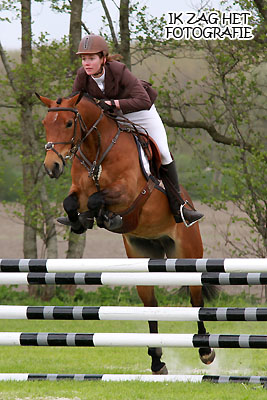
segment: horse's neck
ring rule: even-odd
[[[84,100],[79,108],[79,111],[85,124],[87,128],[87,133],[94,125],[95,127],[91,132],[86,139],[84,143],[83,150],[86,155],[91,158],[94,158],[98,150],[99,144],[101,147],[101,151],[107,147],[108,143],[110,143],[113,137],[113,131],[112,126],[116,126],[115,122],[108,119],[104,114],[101,119],[102,110],[94,104],[86,100]]]
[[[82,99],[78,105],[78,109],[81,116],[88,129],[89,130],[95,123],[99,117],[101,113],[101,109],[93,103],[90,101],[83,99]]]

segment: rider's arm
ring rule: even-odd
[[[150,98],[141,83],[140,80],[135,77],[129,70],[126,66],[124,66],[119,83],[120,90],[119,93],[119,98],[117,98],[120,108],[124,114],[138,111],[150,109],[152,104]]]

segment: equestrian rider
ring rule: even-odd
[[[162,164],[160,170],[160,175],[165,187],[171,210],[174,216],[176,222],[181,222],[181,210],[186,221],[191,224],[201,219],[204,215],[194,210],[183,206],[187,203],[181,198],[175,162],[172,158],[169,150],[165,128],[154,104],[157,94],[155,90],[147,83],[136,78],[123,63],[115,60],[116,56],[110,56],[107,43],[102,36],[91,34],[82,39],[79,45],[77,55],[81,56],[83,66],[78,69],[75,81],[73,87],[73,92],[80,91],[86,92],[93,97],[100,100],[100,105],[107,111],[119,110],[132,122],[142,126],[155,141],[160,151]]]

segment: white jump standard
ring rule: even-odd
[[[237,258],[215,259],[152,259],[146,258],[124,259],[117,259],[112,259],[0,259],[0,272],[267,272],[267,259],[258,259],[254,258],[248,259]]]
[[[0,308],[0,319],[25,319],[58,320],[114,320],[165,321],[260,321],[267,321],[267,308],[234,308],[230,307],[220,308],[214,308],[196,307],[192,308],[186,307],[133,307],[99,306],[16,306],[2,305]]]

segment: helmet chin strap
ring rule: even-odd
[[[98,70],[95,74],[92,74],[92,76],[97,78],[99,74],[101,76],[103,74],[104,64],[102,64],[100,70],[99,68],[99,72]]]
[[[105,56],[99,70],[94,74],[92,74],[92,76],[97,78],[99,74],[101,76],[103,74],[104,66],[106,62],[106,59]]]

